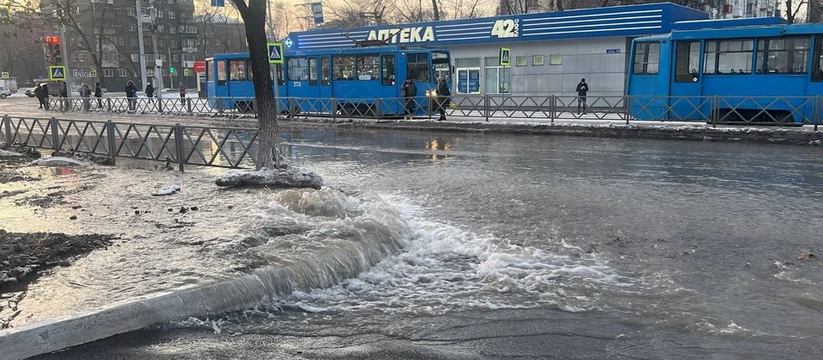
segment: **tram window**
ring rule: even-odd
[[[382,62],[381,66],[382,70],[382,85],[390,86],[395,84],[396,74],[396,69],[395,54],[388,54],[386,55],[382,55]]]
[[[275,77],[275,73],[273,72],[277,71],[277,82],[280,86],[285,84],[285,80],[283,76],[283,73],[282,64],[271,64],[270,69],[270,76],[271,76],[273,80]]]
[[[246,81],[246,60],[231,60],[229,63],[229,77],[230,81]]]
[[[292,58],[288,60],[288,81],[305,81],[309,80],[309,66],[307,58]]]
[[[645,43],[647,42],[641,42],[635,44],[635,54],[633,66],[633,74],[640,75],[644,75],[659,74],[660,42]]]
[[[355,72],[354,56],[334,56],[332,60],[333,68],[333,80],[354,80],[354,70]]]
[[[756,69],[757,73],[805,73],[807,70],[807,61],[809,49],[809,38],[775,38],[773,39],[760,39],[758,42],[757,65]]]
[[[706,44],[704,68],[704,74],[751,74],[752,70],[753,50],[753,39],[737,39],[735,40],[709,41]]]
[[[430,73],[429,56],[425,53],[412,53],[406,55],[406,59],[408,72],[407,77],[413,80],[424,82],[431,82]]]
[[[328,57],[322,57],[321,60],[321,84],[324,85],[329,85],[330,83],[330,62]]]
[[[206,78],[208,82],[214,81],[214,72],[212,68],[212,64],[213,64],[212,60],[206,60]]]
[[[378,55],[357,55],[357,80],[377,80],[379,77],[379,64]]]
[[[675,82],[692,82],[696,80],[699,69],[700,49],[700,41],[694,41],[690,42],[682,41],[677,43],[676,57]]]
[[[313,57],[309,59],[309,69],[308,67],[309,73],[309,84],[312,85],[317,85],[318,76],[317,71],[317,59]]]
[[[823,49],[820,47],[823,46],[823,36],[816,36],[815,49],[815,55],[813,59],[814,63],[811,80],[817,82],[823,81]]]
[[[227,85],[227,80],[226,61],[224,60],[218,60],[217,63],[217,75],[218,85],[223,86]]]

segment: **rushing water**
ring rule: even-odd
[[[306,287],[251,310],[177,322],[172,328],[205,328],[236,333],[312,336],[376,333],[399,338],[425,338],[424,329],[432,318],[463,324],[473,317],[486,318],[515,311],[544,311],[537,316],[548,320],[628,324],[644,333],[667,331],[706,344],[721,338],[733,343],[714,347],[732,353],[759,353],[762,349],[743,351],[753,339],[783,344],[793,342],[812,349],[823,330],[820,313],[823,308],[823,260],[797,258],[805,252],[823,253],[822,225],[823,171],[820,148],[758,145],[559,137],[307,130],[290,140],[289,156],[321,173],[331,188],[320,192],[300,190],[258,195],[243,192],[223,193],[202,186],[200,200],[215,209],[223,200],[238,204],[231,214],[249,214],[227,227],[216,211],[185,232],[187,240],[210,235],[198,250],[180,250],[169,257],[207,259],[185,272],[190,282],[206,277],[221,277],[248,266],[291,263],[322,248],[340,255],[332,264],[314,265],[353,269],[347,258],[361,256],[364,244],[381,247],[388,256],[364,272],[324,289]],[[157,281],[135,275],[130,282],[158,288]],[[182,186],[194,186],[200,175],[191,175]],[[694,354],[700,350],[680,349],[663,353]],[[153,263],[147,249],[138,260]],[[588,332],[598,336],[597,326]]]

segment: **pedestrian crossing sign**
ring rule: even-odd
[[[65,81],[67,77],[66,74],[66,70],[65,66],[50,66],[48,67],[49,73],[49,77],[51,81]]]
[[[283,64],[283,49],[281,43],[277,42],[278,43],[267,43],[269,63],[272,64]]]
[[[500,48],[500,52],[499,63],[500,66],[510,66],[510,49],[508,48]]]

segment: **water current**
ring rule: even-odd
[[[820,312],[823,308],[823,260],[800,258],[805,252],[823,253],[823,205],[823,149],[804,147],[665,141],[408,132],[357,132],[318,130],[303,132],[289,140],[288,154],[298,163],[321,173],[329,186],[323,190],[290,190],[267,193],[217,190],[203,182],[219,170],[195,170],[182,175],[125,167],[105,173],[98,170],[76,177],[101,177],[118,186],[100,185],[83,197],[88,212],[112,214],[83,223],[82,231],[106,232],[114,222],[127,241],[43,278],[28,297],[29,321],[72,312],[82,305],[96,305],[158,290],[224,278],[261,266],[300,265],[306,277],[293,293],[277,297],[254,309],[174,322],[171,328],[209,328],[219,332],[306,335],[380,333],[412,338],[420,334],[420,319],[450,316],[484,316],[504,311],[555,310],[586,321],[588,314],[606,314],[611,320],[653,331],[660,330],[711,338],[813,342],[823,333]],[[159,200],[148,195],[154,188],[173,181],[184,187],[182,197]],[[130,197],[128,205],[109,200],[120,190]],[[4,220],[25,231],[26,224],[7,214]],[[177,208],[194,204],[201,208],[180,216]],[[54,300],[55,288],[70,302]],[[133,208],[152,211],[135,216]],[[319,288],[327,279],[338,284]]]

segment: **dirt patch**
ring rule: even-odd
[[[59,150],[50,154],[54,157],[64,157],[81,161],[90,162],[99,165],[104,165],[109,166],[114,165],[111,158],[106,156],[100,156],[86,153],[78,152],[67,150]]]
[[[0,295],[5,286],[22,280],[39,272],[57,265],[68,265],[75,258],[96,249],[107,247],[115,237],[111,235],[99,234],[77,235],[69,235],[58,233],[10,233],[0,229]]]

